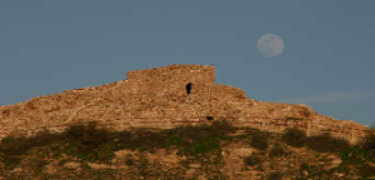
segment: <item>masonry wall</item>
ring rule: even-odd
[[[213,66],[193,65],[171,65],[165,67],[135,71],[131,71],[127,73],[127,78],[129,82],[127,86],[134,94],[156,94],[160,96],[166,96],[170,95],[185,96],[186,94],[185,85],[188,83],[193,83],[193,89],[192,94],[198,94],[203,96],[208,95],[209,87],[213,85],[215,80],[215,70]]]

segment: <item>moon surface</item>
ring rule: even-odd
[[[278,56],[282,54],[284,47],[284,41],[278,36],[274,34],[264,34],[258,39],[257,44],[257,48],[258,50],[263,56],[268,58]]]

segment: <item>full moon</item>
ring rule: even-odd
[[[264,34],[258,39],[257,44],[257,48],[260,53],[265,57],[270,58],[268,57],[273,57],[281,55],[283,51],[284,47],[284,43],[282,39],[278,36],[273,34]]]

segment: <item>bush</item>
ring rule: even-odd
[[[20,158],[21,155],[25,154],[28,150],[32,148],[33,146],[28,138],[24,137],[20,137],[8,136],[2,140],[0,148],[2,159],[7,168],[13,169],[15,165],[17,165],[21,159]]]
[[[102,129],[97,128],[95,123],[90,123],[89,125],[85,125],[81,124],[71,126],[64,132],[62,134],[64,137],[64,144],[67,144],[67,146],[63,148],[64,153],[90,161],[101,160],[108,160],[113,157],[113,153],[116,149],[114,144],[114,140],[116,136],[116,133],[110,131],[102,128]]]
[[[289,145],[296,147],[301,147],[305,145],[307,138],[305,132],[296,128],[286,128],[284,132],[282,138],[282,140],[286,142]]]
[[[322,165],[310,165],[305,162],[304,162],[300,164],[299,171],[299,175],[295,178],[298,179],[302,180],[313,179],[343,179],[338,177],[334,174],[334,169],[327,169]],[[304,173],[307,172],[306,174]]]
[[[217,135],[219,136],[223,136],[229,133],[234,131],[235,129],[230,122],[231,121],[223,120],[215,120],[217,121],[213,121],[212,125],[210,127],[213,132]]]
[[[308,147],[313,150],[320,152],[328,152],[333,153],[343,151],[351,147],[349,143],[349,142],[344,139],[332,137],[329,133],[326,133],[319,135],[307,137],[305,133],[305,132],[295,128],[289,128],[284,131],[282,138],[283,142],[284,141],[289,145],[297,147],[301,147],[306,145]]]
[[[125,160],[125,164],[128,166],[133,166],[135,161],[132,155],[127,155]]]
[[[283,174],[280,172],[273,172],[268,175],[267,180],[282,180],[283,178]]]
[[[361,147],[367,150],[374,151],[375,151],[375,133],[372,133],[368,135],[362,140],[361,145]]]
[[[268,141],[266,133],[263,132],[258,130],[255,130],[250,132],[250,143],[249,141],[250,146],[259,150],[266,150],[268,146]]]
[[[191,155],[196,156],[203,155],[220,150],[220,140],[224,139],[227,135],[227,134],[233,130],[232,125],[227,121],[213,121],[212,125],[184,126],[177,127],[173,129],[161,130],[156,132],[152,132],[146,129],[138,129],[132,133],[127,133],[123,132],[120,138],[119,143],[121,143],[123,147],[121,148],[132,149],[138,149],[142,151],[147,150],[151,151],[155,149],[166,148],[172,147],[178,149],[180,154]]]
[[[346,150],[350,148],[350,146],[349,142],[343,139],[339,138],[332,137],[329,133],[325,133],[321,135],[313,136],[309,137],[307,141],[307,146],[311,149],[320,152],[328,152],[332,153],[341,152]]]
[[[34,137],[16,136],[8,136],[1,140],[0,147],[0,152],[1,158],[7,167],[11,169],[16,165],[18,164],[21,159],[21,156],[25,154],[31,149],[38,146],[42,146],[51,143],[55,141],[59,138],[59,136],[53,135],[48,132],[49,131],[43,130],[45,131],[38,132]]]
[[[363,164],[359,167],[359,171],[358,173],[361,177],[366,179],[372,177],[374,177],[375,175],[375,167],[373,166],[371,166],[367,164]]]
[[[185,126],[181,126],[173,129],[154,131],[147,129],[137,129],[134,131],[129,131],[117,132],[97,127],[95,123],[73,125],[61,133],[54,133],[52,134],[47,131],[42,131],[33,137],[13,136],[8,136],[1,141],[0,148],[0,159],[11,168],[18,164],[21,159],[22,155],[26,154],[30,149],[35,147],[53,144],[53,149],[55,157],[65,154],[85,160],[92,161],[107,161],[114,157],[114,152],[121,149],[127,149],[145,151],[152,151],[156,149],[167,148],[174,148],[178,149],[180,154],[198,156],[220,151],[220,141],[226,139],[229,132],[232,132],[234,129],[228,121],[218,121],[214,120],[211,125]]]
[[[261,158],[256,155],[252,154],[253,155],[247,156],[243,159],[245,166],[253,166],[257,164],[260,164],[261,162]]]
[[[284,156],[288,154],[288,152],[284,149],[286,148],[282,147],[279,143],[276,143],[271,150],[269,155],[271,158]]]

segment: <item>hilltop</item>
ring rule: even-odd
[[[330,132],[333,136],[344,138],[354,143],[369,132],[369,128],[353,121],[343,120],[337,120],[332,117],[317,114],[312,108],[302,105],[262,102],[250,98],[241,90],[234,87],[215,83],[215,67],[206,65],[180,65],[176,64],[157,68],[132,71],[128,72],[127,79],[116,82],[95,87],[87,87],[79,89],[70,90],[57,94],[33,98],[27,102],[6,106],[0,106],[0,139],[11,134],[34,135],[45,128],[53,132],[60,132],[75,123],[82,122],[96,121],[98,125],[119,131],[131,128],[143,127],[168,129],[181,125],[207,123],[207,117],[215,119],[227,119],[235,126],[252,127],[271,132],[280,132],[289,127],[295,127],[305,130],[308,135],[319,134],[323,132]],[[192,83],[191,93],[187,94],[186,87],[187,83]]]

